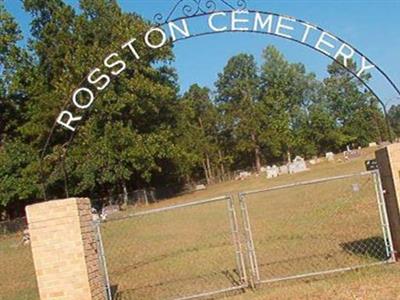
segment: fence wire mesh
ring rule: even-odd
[[[316,275],[321,275],[365,266],[369,266],[390,261],[392,253],[382,194],[376,173],[361,173],[355,175],[323,179],[244,193],[240,194],[240,200],[251,272],[254,283],[267,283]]]
[[[29,244],[29,240],[26,229],[26,219],[15,219],[17,220],[2,222],[0,224],[0,300],[34,300],[39,299],[34,267],[32,257],[31,249]]]
[[[243,259],[237,237],[237,223],[232,204],[232,199],[227,197],[213,199],[137,213],[131,216],[107,221],[101,225],[101,232],[110,282],[113,298],[118,299],[189,299],[221,292],[236,291],[244,287],[245,277],[243,265]]]

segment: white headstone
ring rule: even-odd
[[[207,189],[205,188],[207,187],[203,184],[198,184],[200,185],[196,185],[195,188],[196,191],[203,190]]]
[[[287,174],[289,173],[288,166],[286,165],[282,165],[284,166],[280,166],[279,169],[279,173],[280,175]]]
[[[329,161],[334,161],[334,153],[332,152],[327,152],[325,155],[325,156],[328,162]]]
[[[246,171],[241,171],[238,176],[235,177],[236,180],[243,180],[251,176],[251,173]]]
[[[301,172],[308,170],[306,164],[305,160],[301,157],[300,156],[296,156],[292,163],[288,164],[289,173],[291,174]]]
[[[279,170],[277,166],[273,165],[272,167],[268,166],[267,169],[266,174],[267,172],[267,176],[268,180],[270,178],[278,177],[279,173]]]

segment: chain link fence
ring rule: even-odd
[[[375,172],[366,172],[358,174],[334,177],[286,185],[267,189],[251,191],[240,194],[240,203],[252,281],[256,285],[260,283],[269,283],[326,274],[389,262],[393,260],[393,253],[383,197],[379,181],[379,175]]]
[[[269,283],[268,298],[281,299],[276,295],[297,296],[301,298],[310,290],[305,285],[283,286],[288,280],[297,279],[384,264],[393,261],[393,250],[379,174],[375,171],[314,180],[241,193],[236,204],[231,196],[226,196],[136,212],[132,214],[121,212],[112,215],[105,221],[95,221],[100,263],[103,267],[106,289],[105,296],[109,299],[189,299],[213,297],[217,294],[229,295],[243,292],[249,286],[257,287],[260,283]],[[0,300],[26,300],[39,299],[25,219],[0,223]],[[326,290],[332,285],[332,295],[341,287],[341,295],[359,295],[345,289],[347,281],[336,281],[332,278],[314,286]],[[380,275],[379,270],[356,278],[348,277],[352,284],[371,281],[373,277],[384,280],[397,278],[389,271]],[[236,299],[247,299],[248,292]],[[235,205],[241,212],[236,214]]]
[[[238,236],[238,224],[231,197],[224,196],[217,198],[139,212],[135,214],[108,220],[100,225],[107,266],[112,298],[117,299],[189,299],[221,293],[237,291],[244,288],[246,284],[243,256]]]
[[[16,219],[11,221],[0,222],[0,300],[35,300],[39,298],[36,281],[35,273],[29,241],[29,237],[26,230],[26,219]]]

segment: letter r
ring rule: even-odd
[[[63,126],[72,131],[75,131],[75,128],[70,125],[71,122],[78,121],[82,119],[82,117],[73,117],[72,113],[68,111],[62,111],[59,115],[56,121],[59,124]],[[65,114],[68,117],[67,122],[65,122],[63,121]]]

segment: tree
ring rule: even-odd
[[[21,63],[26,57],[26,52],[21,49],[16,43],[23,38],[18,26],[10,14],[6,11],[2,1],[0,1],[0,83],[0,140],[17,129],[22,121],[20,112],[24,103],[25,97],[17,89],[17,85],[19,78],[18,70]]]
[[[22,88],[29,80],[26,73],[29,68],[30,59],[27,52],[18,46],[17,42],[23,38],[17,24],[11,16],[5,9],[1,0],[0,5],[0,116],[0,220],[5,209],[10,216],[20,212],[27,200],[31,199],[35,199],[40,192],[39,186],[37,153],[31,145],[21,138],[20,127],[25,121],[25,116],[28,97],[26,91]]]
[[[365,146],[372,141],[382,141],[387,139],[388,134],[385,129],[384,120],[382,112],[378,106],[377,100],[368,92],[364,90],[362,83],[339,64],[334,61],[328,68],[329,77],[324,80],[324,92],[327,98],[330,108],[330,110],[336,121],[341,127],[344,134],[350,137],[349,141],[360,146]],[[356,71],[357,67],[353,61],[348,61],[348,67]],[[370,74],[364,74],[363,79],[367,81],[370,77]]]
[[[200,87],[196,84],[191,86],[187,92],[182,97],[179,114],[179,133],[177,141],[184,151],[186,160],[181,164],[187,168],[186,174],[191,176],[200,165],[203,170],[204,176],[208,184],[214,181],[215,174],[214,165],[217,158],[218,147],[217,142],[217,109],[211,101],[209,89]]]
[[[254,157],[254,167],[258,173],[261,167],[261,153],[259,137],[260,121],[260,112],[258,108],[258,102],[259,92],[258,88],[259,84],[259,77],[257,71],[257,66],[253,55],[240,54],[230,58],[222,73],[218,74],[218,79],[215,84],[217,89],[217,95],[216,99],[220,110],[225,119],[224,124],[231,133],[231,137],[235,139],[236,149],[240,152],[250,154]]]
[[[173,129],[176,125],[177,88],[175,71],[164,64],[173,58],[171,47],[167,46],[144,54],[139,61],[127,66],[126,71],[108,87],[106,92],[98,96],[91,117],[81,126],[67,152],[66,147],[69,136],[67,131],[56,129],[43,157],[42,166],[39,162],[42,149],[46,142],[53,124],[64,103],[70,99],[72,92],[87,75],[88,70],[99,64],[110,51],[110,41],[129,41],[133,32],[140,36],[150,28],[151,24],[137,15],[122,13],[115,1],[101,0],[82,0],[79,14],[70,6],[59,0],[24,0],[24,7],[32,16],[32,38],[29,42],[32,58],[29,65],[18,61],[18,68],[9,72],[18,75],[2,86],[1,95],[8,95],[11,85],[25,99],[29,99],[17,115],[23,120],[13,127],[18,129],[0,152],[5,167],[1,170],[16,178],[0,183],[5,185],[25,176],[30,176],[36,188],[30,193],[17,189],[10,195],[3,195],[7,205],[18,200],[22,202],[43,197],[39,182],[41,176],[31,176],[32,172],[44,175],[48,198],[65,197],[65,186],[70,183],[66,195],[99,195],[108,191],[116,193],[124,192],[126,197],[129,187],[133,188],[150,183],[154,175],[163,172],[167,177],[171,171],[162,167],[173,165],[177,151],[173,143],[174,137]],[[10,44],[2,49],[1,60],[10,62],[10,50],[18,39],[19,31],[1,9],[2,21],[2,33],[10,33],[10,37],[1,35]],[[18,147],[25,153],[23,162],[17,162],[13,172],[12,156],[8,150]],[[13,110],[8,106],[2,116],[13,115]],[[143,41],[137,41],[138,50],[146,48]],[[127,51],[122,58],[126,61],[133,61]],[[115,26],[109,26],[111,20]],[[0,187],[1,192],[8,191]],[[19,103],[15,108],[21,109]],[[13,123],[7,120],[6,125]],[[6,94],[3,87],[8,89]]]
[[[123,192],[125,202],[127,200],[129,188],[138,188],[152,183],[153,174],[163,172],[167,175],[169,170],[163,169],[164,164],[175,159],[176,153],[173,130],[176,125],[177,87],[175,71],[161,63],[173,58],[171,48],[167,46],[142,56],[141,60],[133,65],[127,65],[126,70],[118,76],[118,80],[110,84],[105,92],[97,97],[94,112],[80,129],[68,161],[71,180],[78,188],[72,191],[76,194],[98,194]],[[102,49],[111,40],[128,41],[132,31],[141,36],[150,28],[150,24],[137,15],[122,13],[115,1],[81,1],[82,14],[78,17],[77,32],[83,41],[77,52],[101,53]],[[124,61],[131,61],[130,52],[120,55]],[[143,41],[138,41],[137,47],[141,49],[145,48]],[[110,20],[119,26],[108,27]],[[96,153],[85,150],[89,145]]]
[[[400,105],[392,105],[388,112],[388,115],[392,129],[394,133],[397,137],[400,137]]]
[[[307,108],[311,102],[311,98],[315,96],[316,80],[314,74],[306,72],[304,65],[289,63],[282,54],[274,46],[268,46],[263,53],[264,62],[261,68],[261,102],[263,109],[263,113],[265,117],[263,135],[265,146],[266,155],[282,159],[285,155],[288,162],[291,160],[291,153],[296,152],[303,155],[309,155],[314,154],[315,150],[313,146],[310,147],[305,135],[305,130],[307,127],[308,117]]]

